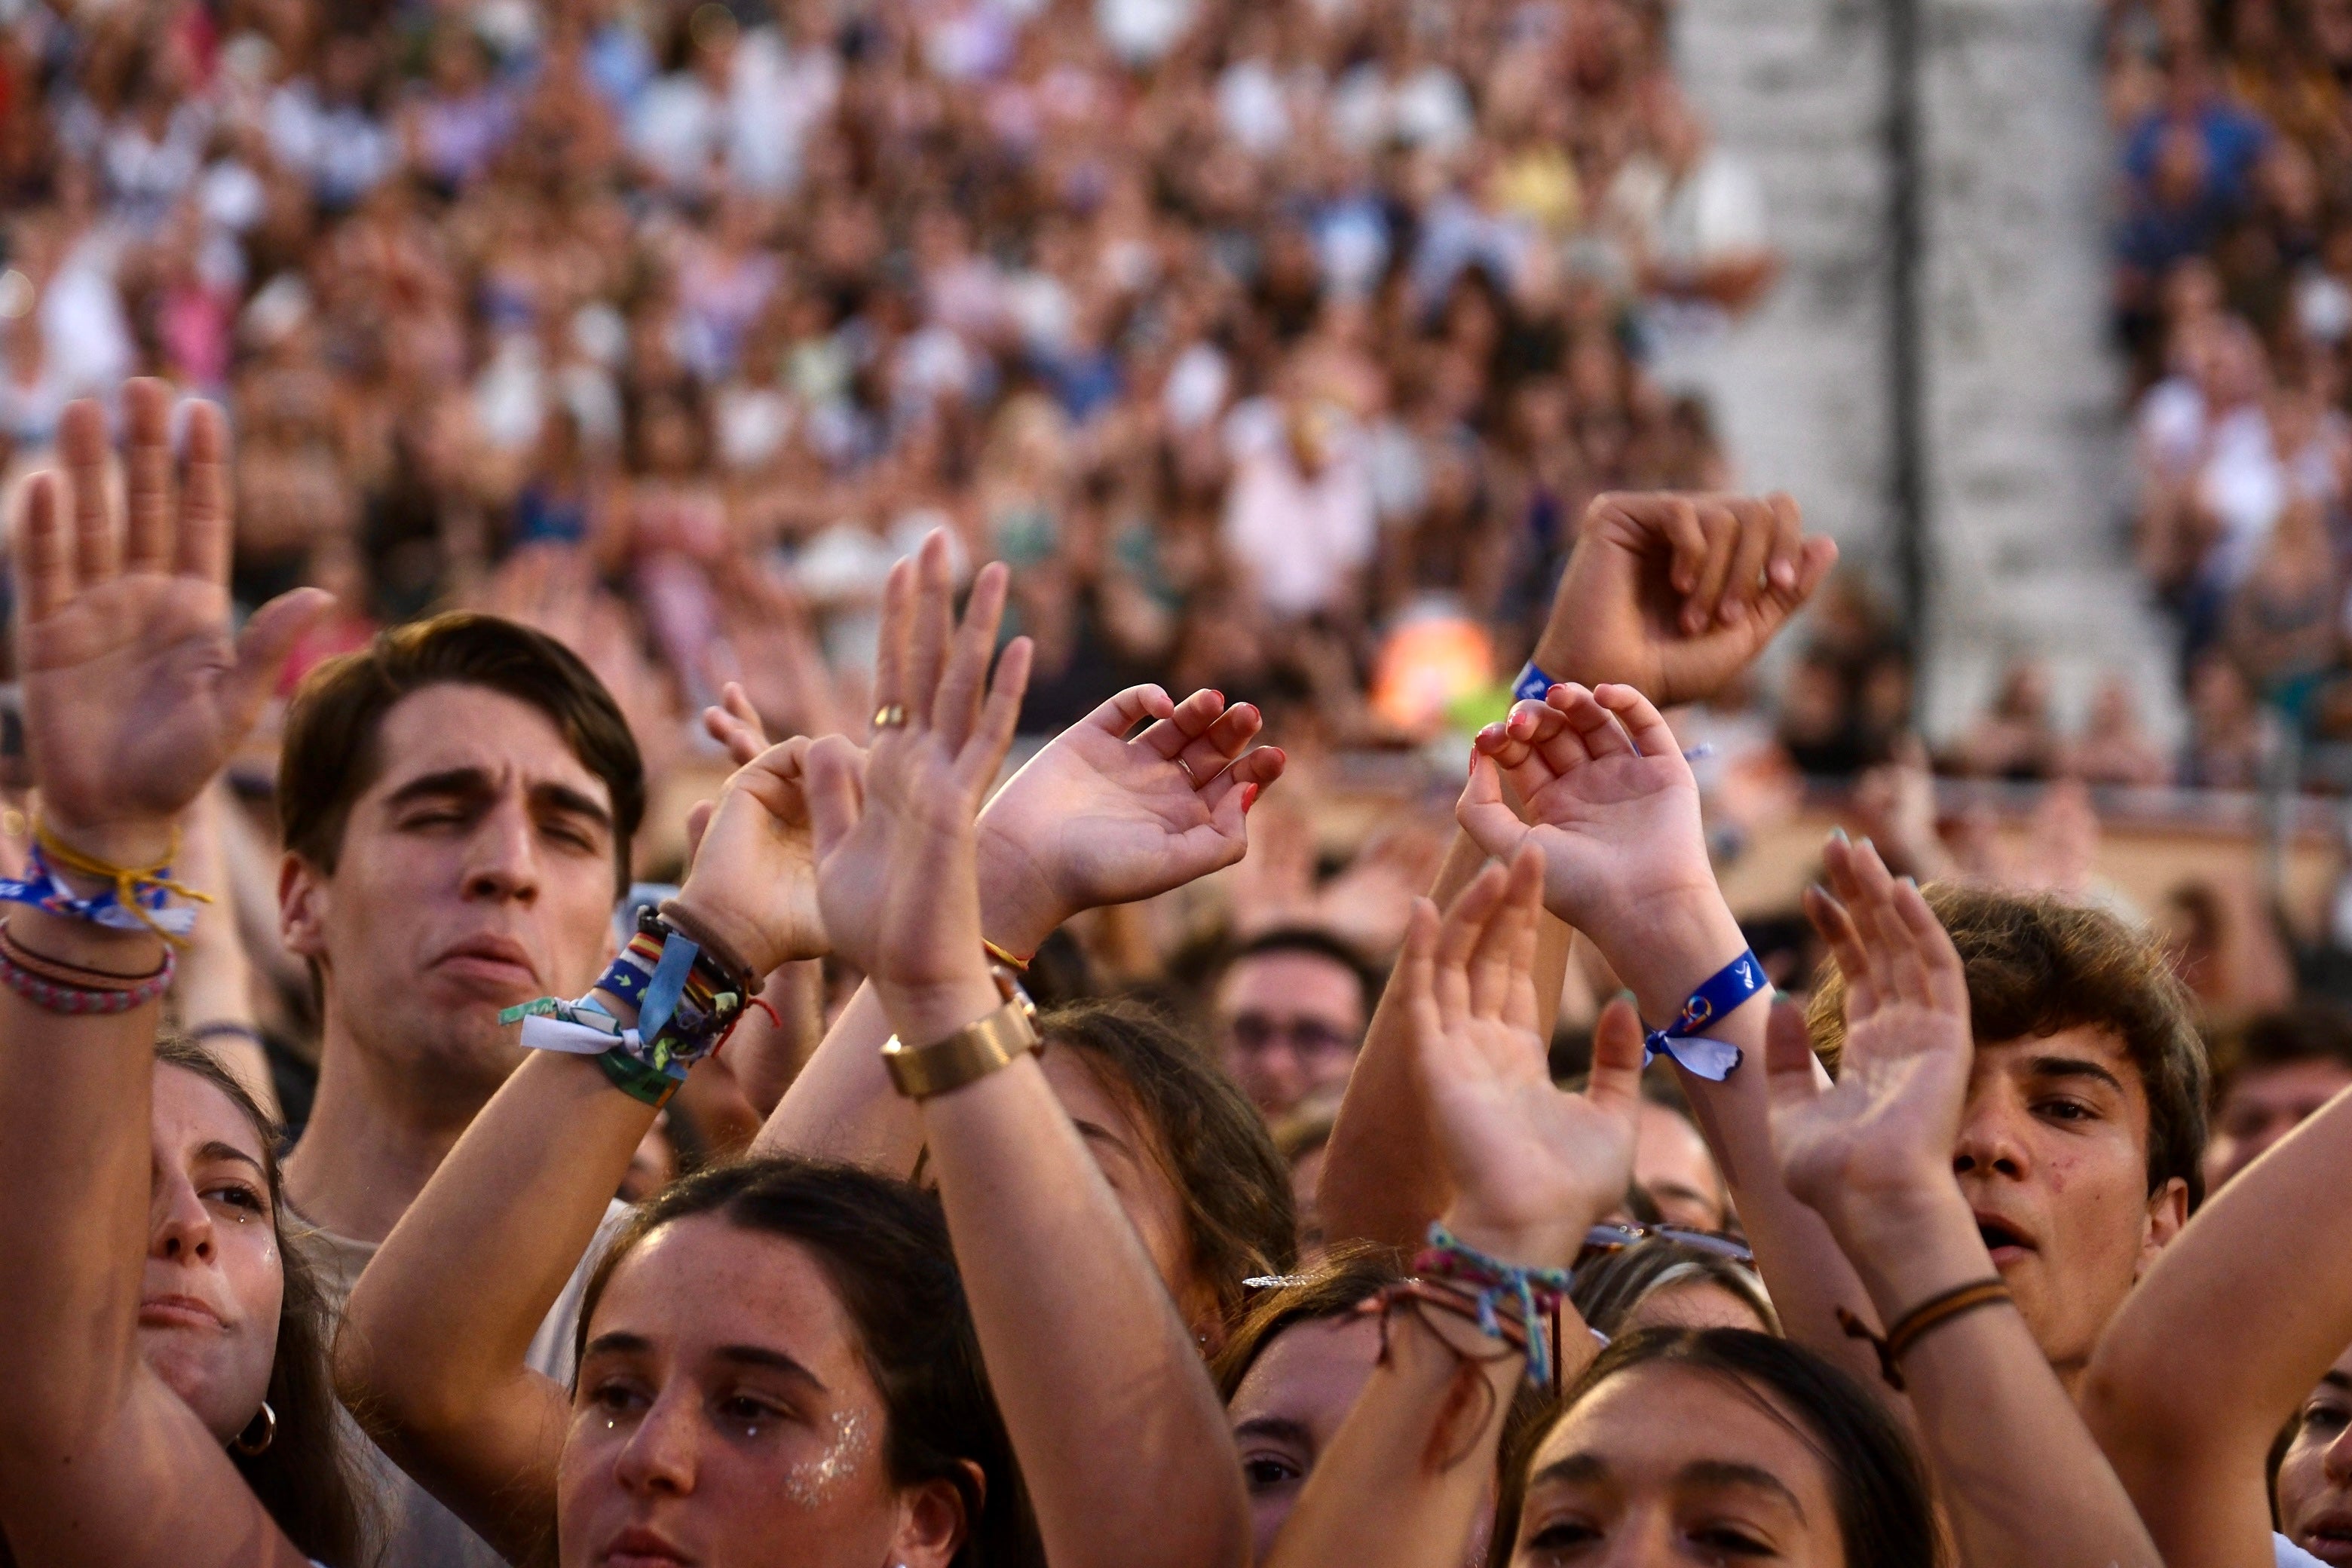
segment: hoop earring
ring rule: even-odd
[[[265,1400],[256,1416],[228,1445],[236,1453],[247,1458],[256,1458],[266,1452],[273,1444],[278,1426],[277,1417],[268,1403]],[[262,1426],[258,1437],[254,1436],[254,1426],[257,1422]]]

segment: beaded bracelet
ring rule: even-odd
[[[1487,1255],[1457,1239],[1441,1223],[1432,1222],[1426,1246],[1414,1258],[1414,1274],[1460,1283],[1475,1291],[1475,1321],[1482,1332],[1502,1341],[1507,1337],[1496,1308],[1507,1295],[1515,1301],[1526,1340],[1528,1382],[1540,1387],[1551,1382],[1552,1351],[1544,1331],[1544,1319],[1569,1292],[1570,1273],[1559,1268],[1528,1268]]]
[[[24,999],[47,1011],[70,1016],[110,1016],[127,1013],[158,1000],[168,991],[175,972],[176,955],[167,948],[161,967],[125,989],[112,985],[90,985],[56,980],[21,965],[5,952],[0,952],[0,983]],[[95,978],[123,978],[95,971],[82,972]]]

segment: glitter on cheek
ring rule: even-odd
[[[862,1414],[855,1411],[835,1411],[829,1419],[835,1436],[825,1450],[815,1458],[792,1467],[784,1479],[784,1492],[796,1505],[813,1510],[823,1505],[854,1475],[871,1447],[870,1430]]]

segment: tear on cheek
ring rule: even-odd
[[[871,1447],[870,1425],[858,1411],[835,1411],[831,1417],[832,1438],[822,1454],[790,1468],[784,1479],[784,1493],[796,1505],[812,1510],[824,1505],[856,1474]]]

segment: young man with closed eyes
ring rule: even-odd
[[[627,881],[629,843],[646,806],[643,767],[624,718],[593,675],[559,643],[516,624],[483,616],[452,615],[401,627],[311,673],[289,714],[278,789],[286,847],[279,880],[281,930],[289,948],[310,963],[321,1006],[321,1071],[310,1117],[284,1169],[289,1209],[314,1232],[311,1248],[331,1305],[338,1314],[368,1260],[523,1054],[498,1012],[543,994],[578,994],[607,959],[611,910]],[[388,1535],[385,1561],[427,1568],[488,1568],[502,1559],[371,1447],[363,1450]],[[563,1376],[579,1279],[534,1343],[533,1365]]]

